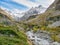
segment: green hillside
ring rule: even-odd
[[[0,45],[30,45],[29,43],[30,43],[30,41],[28,41],[27,37],[24,31],[22,31],[20,29],[18,29],[18,27],[16,26],[17,25],[14,21],[12,21],[13,20],[12,17],[9,18],[6,14],[6,12],[0,10]],[[5,14],[1,13],[1,12],[4,12]],[[12,20],[11,19],[12,19]],[[19,24],[18,25],[19,25]]]

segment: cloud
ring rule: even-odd
[[[23,15],[20,14],[24,11],[18,9],[14,9],[11,11],[12,13],[13,14],[18,17],[22,17]],[[12,12],[13,10],[14,12]]]
[[[12,9],[16,8],[20,10],[25,10],[29,8],[27,7],[26,6],[15,2],[10,0],[11,1],[4,0],[0,0],[0,6],[2,6],[8,9]]]
[[[30,8],[33,7],[35,7],[39,5],[37,4],[27,0],[12,0],[20,4],[22,4]]]
[[[22,4],[30,8],[33,7],[35,7],[39,5],[43,5],[43,6],[47,7],[55,1],[53,0],[12,0],[20,4]]]
[[[16,9],[22,11],[24,11],[30,9],[31,7],[35,7],[39,5],[44,5],[42,6],[47,7],[55,1],[53,0],[0,0],[0,6],[4,7],[8,9],[13,10],[14,9],[15,10]]]
[[[37,2],[39,0],[27,0],[33,2]]]
[[[8,0],[10,1],[6,0],[0,0],[0,7],[2,3],[2,6],[5,6],[11,8],[17,8],[21,10],[21,9],[24,10],[32,8],[30,7],[35,7],[39,5],[43,5],[43,6],[47,7],[55,0]]]
[[[55,0],[28,0],[35,3],[40,4],[46,7],[50,6],[54,1]]]
[[[20,13],[25,12],[28,10],[32,7],[37,7],[39,5],[43,5],[45,7],[49,7],[49,5],[50,5],[55,1],[53,0],[0,0],[0,7],[4,8],[5,9],[9,9],[7,10],[11,11],[12,14],[15,14],[15,16],[22,17],[24,15]]]

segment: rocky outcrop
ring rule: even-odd
[[[57,21],[52,24],[47,27],[52,27],[50,28],[55,27],[59,27],[60,25],[60,21]]]

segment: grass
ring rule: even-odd
[[[28,40],[26,34],[25,36],[25,32],[21,31],[19,31],[17,26],[16,25],[16,24],[11,26],[7,24],[6,26],[6,23],[8,22],[2,22],[4,23],[0,23],[0,45],[29,45],[27,41]],[[0,18],[2,18],[3,20],[4,16],[4,15],[0,13]],[[9,20],[7,17],[6,18]]]
[[[8,26],[6,27],[0,26],[0,45],[28,45],[27,40],[27,38],[23,31],[17,31],[16,29],[12,30],[14,29]],[[12,36],[9,35],[14,35]]]

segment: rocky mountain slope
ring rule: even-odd
[[[55,0],[55,2],[49,7],[45,13],[39,14],[36,18],[30,19],[27,21],[25,21],[26,24],[31,26],[34,31],[36,32],[38,30],[42,30],[50,32],[51,36],[51,38],[55,41],[60,42],[59,38],[60,40],[59,34],[60,36],[60,0]]]
[[[56,20],[56,21],[60,20],[60,10],[58,9],[59,7],[59,2],[58,4],[59,1],[58,0],[56,1],[48,8],[46,12],[39,15],[35,18],[28,21],[26,21],[26,23],[30,23],[33,24],[31,23],[36,24],[40,24],[45,23],[52,20],[53,19],[55,20],[52,21]],[[57,18],[58,19],[56,19],[53,18]],[[49,19],[52,18],[51,20]]]
[[[40,5],[36,7],[33,7],[25,12],[22,12],[22,13],[17,13],[15,12],[14,15],[16,15],[16,16],[14,16],[14,18],[16,21],[22,21],[22,20],[25,20],[28,19],[30,16],[35,16],[37,14],[43,13],[47,9],[41,5]],[[16,14],[15,13],[16,13]]]

